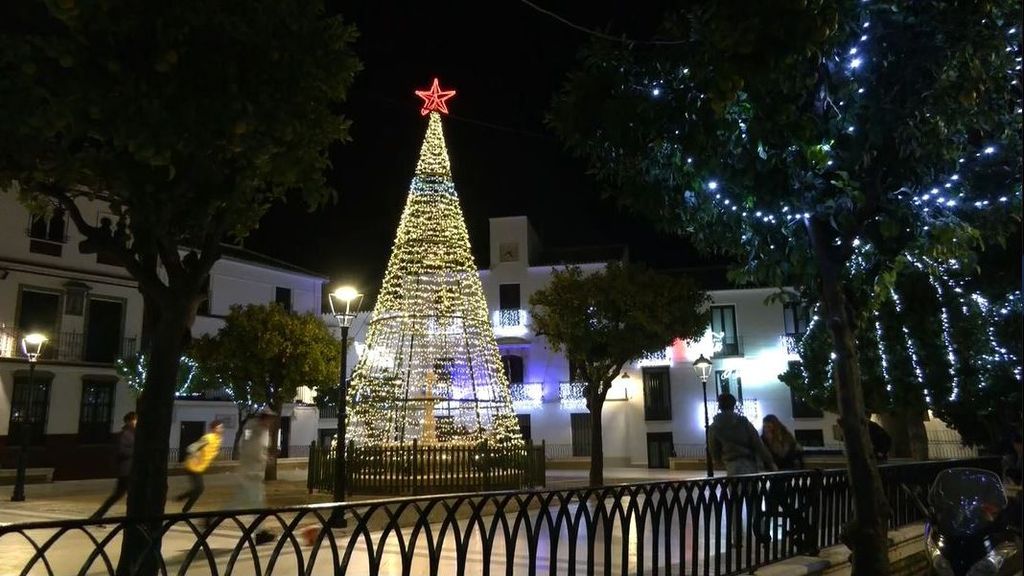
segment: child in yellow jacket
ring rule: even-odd
[[[175,501],[186,501],[181,512],[188,512],[200,497],[204,490],[202,476],[219,453],[222,440],[223,425],[220,421],[214,420],[209,424],[209,432],[201,437],[198,441],[188,446],[188,456],[183,464],[190,481],[190,489],[176,497]]]

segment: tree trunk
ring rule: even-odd
[[[604,399],[599,395],[595,395],[587,400],[588,406],[591,416],[591,460],[589,476],[589,484],[593,487],[604,486],[603,469],[604,460],[603,449],[602,420],[602,415]]]
[[[132,466],[127,499],[127,516],[133,520],[147,519],[137,524],[129,524],[126,528],[117,573],[122,574],[152,575],[157,573],[160,544],[160,522],[152,519],[163,515],[167,492],[168,441],[170,433],[179,362],[189,330],[192,316],[186,302],[163,302],[151,325],[149,348],[149,360],[144,388],[138,400],[138,417]]]
[[[909,431],[907,424],[907,416],[905,412],[899,409],[895,409],[891,411],[879,414],[881,425],[892,439],[892,443],[890,451],[890,457],[901,458],[909,458],[911,454]]]
[[[911,458],[917,460],[927,460],[929,455],[927,433],[924,423],[924,412],[916,409],[910,409],[896,408],[890,412],[881,414],[882,425],[890,435],[893,441],[891,456],[901,458]]]
[[[811,222],[812,246],[821,277],[820,294],[824,317],[833,339],[833,375],[847,459],[850,490],[853,501],[854,521],[849,524],[844,539],[852,551],[852,576],[885,576],[889,575],[887,524],[889,510],[869,437],[855,336],[847,302],[840,283],[843,263],[833,247],[829,221],[817,219]]]
[[[268,448],[267,463],[265,473],[265,481],[277,480],[277,459],[279,447],[279,431],[280,427],[281,411],[283,403],[280,399],[275,399],[271,401],[269,408],[277,415],[271,421],[269,429],[270,440]]]
[[[233,440],[231,456],[232,460],[237,460],[239,457],[239,451],[240,441],[243,435],[245,425],[252,416],[251,414],[243,414],[243,410],[238,410],[238,423],[235,435]]]

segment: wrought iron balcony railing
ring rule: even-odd
[[[61,362],[83,362],[101,364],[114,364],[118,358],[126,358],[134,355],[136,351],[136,337],[116,338],[95,338],[91,339],[81,332],[64,331],[50,336],[43,348],[40,359]],[[20,341],[25,334],[22,330],[6,326],[0,328],[0,358],[23,358]]]

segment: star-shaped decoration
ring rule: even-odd
[[[447,115],[448,111],[445,101],[456,94],[455,90],[444,91],[440,89],[438,79],[435,77],[430,90],[419,90],[415,91],[416,95],[425,101],[421,110],[421,115],[426,115],[435,110]]]

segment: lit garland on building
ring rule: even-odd
[[[440,112],[447,112],[444,101],[454,95],[454,91],[440,91],[436,79],[430,91],[416,91],[425,102],[421,112],[430,119],[381,290],[368,329],[365,349],[353,373],[350,389],[349,433],[356,444],[377,446],[419,444],[475,445],[484,442],[496,447],[518,447],[523,441],[513,409],[508,380],[504,374],[479,276],[474,264],[467,231],[452,178],[450,162],[442,130]]]

